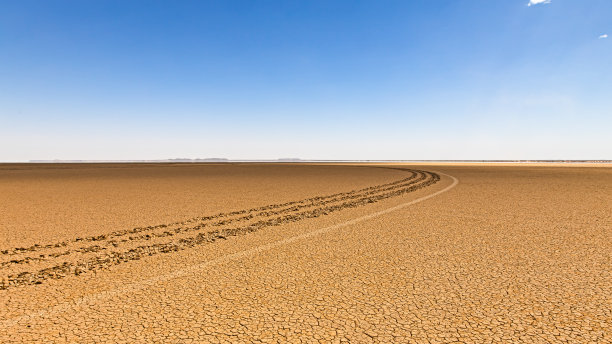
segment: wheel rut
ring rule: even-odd
[[[179,251],[271,227],[327,215],[346,209],[365,206],[369,204],[415,191],[437,183],[441,179],[437,173],[420,170],[392,167],[380,167],[400,170],[407,173],[407,177],[392,182],[340,193],[312,197],[306,199],[192,218],[171,223],[120,230],[97,236],[79,237],[59,242],[40,244],[27,247],[17,247],[0,250],[0,290],[39,284],[51,279],[59,279],[69,276],[77,276],[97,270],[106,269],[116,265],[154,255]]]

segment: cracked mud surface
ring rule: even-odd
[[[477,166],[392,166],[409,170],[366,169],[386,176],[359,183],[327,193],[320,192],[235,209],[153,225],[118,229],[26,245],[0,246],[1,269],[14,276],[24,271],[36,274],[43,268],[98,259],[108,254],[157,245],[186,245],[167,254],[144,254],[137,259],[75,275],[72,269],[65,279],[43,279],[41,284],[16,283],[0,293],[0,342],[359,342],[449,343],[462,342],[606,343],[612,341],[612,255],[612,168],[497,167]],[[429,200],[342,227],[329,227],[409,202],[447,187],[452,181],[446,176],[430,184],[437,174],[422,172],[436,170],[459,178],[460,185]],[[307,237],[303,235],[328,227],[332,229]],[[201,233],[206,233],[206,240],[193,244]],[[253,223],[265,224],[251,232]]]

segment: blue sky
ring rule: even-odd
[[[310,1],[0,1],[0,161],[26,161],[30,159],[144,159],[225,157],[229,158],[260,159],[296,157],[318,159],[612,159],[612,37],[612,0],[534,0],[530,0]]]

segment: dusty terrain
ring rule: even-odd
[[[609,343],[612,338],[612,168],[576,166],[392,165],[375,166],[238,164],[234,165],[1,165],[0,174],[0,342],[376,342],[448,343],[466,342]]]

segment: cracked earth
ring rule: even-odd
[[[0,168],[0,205],[3,211],[0,253],[0,343],[45,342],[112,343],[187,342],[236,343],[267,342],[326,343],[330,342],[481,343],[608,343],[612,341],[612,169],[595,167],[515,166],[439,166],[247,165],[105,166],[46,167],[33,170],[26,166],[5,165]]]

